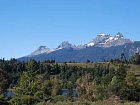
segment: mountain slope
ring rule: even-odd
[[[50,59],[56,60],[57,62],[74,61],[80,62],[84,62],[88,59],[92,61],[98,62],[101,61],[108,60],[112,59],[119,58],[122,53],[125,53],[126,57],[129,58],[134,54],[136,53],[134,52],[140,51],[140,43],[138,42],[134,42],[129,39],[125,38],[122,33],[117,33],[116,35],[104,34],[103,33],[98,35],[88,43],[87,44],[77,45],[73,45],[67,41],[62,42],[57,48],[52,49],[48,48],[45,46],[40,46],[39,48],[29,55],[18,59],[18,60],[22,61],[26,61],[32,59],[34,59],[38,61],[44,61]]]
[[[57,61],[58,62],[73,61],[82,62],[86,62],[87,60],[88,59],[95,62],[99,62],[112,59],[119,58],[123,52],[128,59],[137,52],[140,52],[140,42],[133,42],[135,43],[130,43],[118,46],[114,46],[106,48],[94,46],[85,48],[78,50],[77,50],[73,48],[67,48],[55,51],[48,54],[45,53],[37,55],[33,57],[24,57],[17,59],[21,61],[26,61],[30,59],[34,59],[38,61],[44,61],[49,59],[53,59]]]
[[[37,55],[39,55],[45,53],[43,54],[48,54],[56,51],[59,50],[63,49],[67,49],[71,48],[76,50],[80,50],[85,48],[94,46],[99,47],[106,48],[110,47],[115,46],[123,45],[127,43],[132,43],[134,42],[129,39],[124,38],[123,34],[119,33],[118,33],[115,35],[106,34],[102,34],[96,35],[98,36],[93,39],[93,40],[86,44],[80,45],[73,45],[67,41],[62,42],[57,48],[52,49],[48,48],[45,46],[41,46],[36,50],[32,53],[27,56],[28,57],[33,57]]]
[[[27,57],[31,57],[44,53],[48,54],[49,53],[53,52],[55,50],[45,47],[47,46],[40,46],[39,48],[27,56]]]

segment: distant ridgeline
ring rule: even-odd
[[[140,51],[140,43],[139,41],[135,42],[125,38],[124,37],[121,33],[118,33],[114,36],[113,36],[109,34],[100,34],[95,38],[93,40],[86,44],[82,45],[73,45],[66,41],[62,42],[58,47],[54,49],[50,49],[45,46],[41,46],[35,51],[29,55],[21,58],[18,58],[19,61],[27,61],[31,59],[33,59],[37,61],[41,61],[41,62],[49,59],[52,60],[52,59],[56,61],[57,62],[70,62],[68,61],[77,62],[86,62],[87,60],[87,59],[93,62],[97,62],[108,61],[112,59],[115,59],[120,58],[122,53],[125,55],[126,59],[128,59],[136,53],[139,53]]]

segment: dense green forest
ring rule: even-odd
[[[43,105],[54,104],[58,103],[62,105],[62,103],[71,103],[70,105],[74,105],[72,103],[83,102],[86,103],[82,105],[90,105],[90,102],[100,102],[109,103],[105,105],[110,105],[111,102],[115,103],[136,102],[140,102],[140,55],[138,53],[128,61],[122,56],[122,58],[114,60],[107,62],[95,63],[88,60],[84,63],[69,62],[61,63],[57,63],[53,60],[48,60],[44,62],[37,62],[34,60],[27,62],[20,62],[15,59],[8,60],[1,59],[0,62],[0,105]],[[63,89],[67,89],[67,93],[66,96],[62,96],[61,91]],[[73,95],[73,89],[76,89],[77,95],[75,98]],[[6,95],[10,93],[13,93],[13,95]],[[101,104],[96,104],[99,105]]]

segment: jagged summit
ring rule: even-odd
[[[39,48],[29,55],[28,56],[30,57],[44,53],[48,54],[55,51],[63,49],[69,49],[71,48],[76,50],[83,49],[85,48],[94,46],[97,47],[110,48],[108,47],[123,45],[127,43],[131,43],[134,42],[129,39],[125,38],[124,38],[123,34],[119,32],[120,33],[118,33],[115,35],[108,34],[102,33],[98,34],[95,38],[90,41],[89,43],[85,44],[78,45],[76,46],[72,44],[67,41],[63,41],[57,48],[52,49],[48,48],[45,46],[40,46]]]
[[[46,46],[38,46],[40,47],[36,50],[43,50],[47,48]]]
[[[111,35],[109,34],[101,33],[96,36],[98,37],[106,37]]]
[[[44,53],[48,53],[46,54],[53,52],[55,50],[45,47],[47,46],[38,46],[40,47],[29,55],[28,56],[30,57]]]
[[[124,38],[123,34],[119,32],[115,35],[117,37]]]
[[[115,34],[117,35],[103,34],[96,35],[98,36],[95,38],[87,44],[85,45],[89,47],[92,46],[104,47],[107,48],[105,47],[117,46],[122,45],[128,43],[132,43],[132,41],[130,39],[124,38],[123,34],[119,32],[120,33]]]
[[[63,41],[58,47],[58,49],[68,48],[72,48],[74,46],[72,44],[67,41]]]

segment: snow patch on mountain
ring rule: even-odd
[[[89,45],[87,46],[94,46],[96,44],[92,42],[91,42],[87,44]]]
[[[53,49],[48,48],[45,46],[40,46],[40,47],[29,55],[27,56],[30,57],[44,53],[48,54],[49,53],[53,52],[55,50]]]
[[[133,41],[129,39],[125,38],[124,37],[122,33],[117,33],[116,35],[112,35],[103,33],[100,34],[96,36],[98,37],[96,37],[89,42],[90,43],[78,45],[76,46],[77,45],[73,45],[67,41],[62,42],[57,48],[52,49],[48,48],[45,46],[40,46],[39,48],[29,55],[27,56],[30,57],[45,53],[48,54],[58,50],[65,49],[69,49],[71,48],[77,50],[85,48],[94,46],[96,47],[100,47],[107,48],[113,46],[117,46],[122,45],[128,43],[132,43]]]
[[[131,43],[134,42],[129,39],[124,38],[123,34],[119,33],[115,34],[117,35],[103,34],[104,33],[97,35],[98,36],[87,44],[84,45],[90,47],[92,46],[105,47],[105,48],[108,47],[122,45],[127,43]]]

